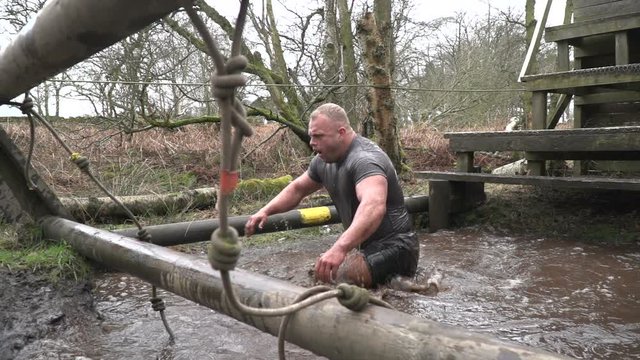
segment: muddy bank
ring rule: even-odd
[[[47,338],[66,338],[69,331],[76,333],[75,328],[80,324],[95,322],[98,318],[98,314],[93,310],[93,298],[90,284],[86,282],[79,283],[72,280],[62,280],[54,285],[44,276],[25,271],[12,271],[0,266],[0,324],[0,360],[19,358],[23,351]]]

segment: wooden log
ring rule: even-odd
[[[217,188],[199,188],[185,191],[165,194],[159,194],[124,196],[118,198],[135,216],[158,215],[189,210],[209,208],[215,206],[217,197]],[[128,217],[126,211],[117,204],[109,197],[84,197],[80,198],[72,197],[59,199],[73,217],[81,221],[101,219],[120,219]]]
[[[216,204],[218,188],[212,187],[208,188],[201,188],[165,194],[154,194],[117,197],[135,216],[163,215],[197,209],[213,208]],[[119,219],[128,217],[126,211],[119,206],[109,197],[88,197],[84,198],[62,198],[61,201],[71,215],[78,220]],[[249,179],[240,181],[235,191],[243,196],[262,194],[266,197],[272,197],[284,188],[293,178],[289,175],[271,179]]]

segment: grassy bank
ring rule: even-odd
[[[12,271],[29,271],[41,274],[54,283],[62,279],[71,279],[80,280],[87,277],[91,268],[86,260],[75,252],[68,244],[41,240],[38,229],[22,228],[12,225],[0,224],[0,265]]]

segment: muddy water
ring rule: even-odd
[[[425,296],[388,289],[376,290],[376,295],[382,297],[400,310],[422,317],[492,335],[502,339],[541,348],[580,359],[640,359],[640,245],[629,248],[609,248],[551,239],[533,239],[498,236],[472,230],[421,234],[422,254],[420,266],[426,272],[436,266],[444,275],[442,290],[435,296]],[[48,339],[22,353],[20,358],[105,359],[277,359],[276,338],[170,293],[160,291],[167,304],[167,318],[178,339],[174,345],[169,344],[159,317],[148,307],[149,286],[125,274],[109,273],[98,276],[94,287],[95,304],[101,318],[92,322],[76,325],[61,339]],[[336,237],[330,235],[318,240],[285,241],[267,246],[244,247],[241,267],[306,286],[314,284],[309,274],[315,259]],[[313,354],[289,344],[287,348],[288,359],[318,359]]]
[[[435,297],[403,296],[401,302],[395,302],[396,306],[415,315],[480,332],[488,333],[501,338],[582,359],[640,359],[640,247],[615,248],[589,245],[553,239],[531,239],[503,237],[469,231],[455,231],[423,236],[423,265],[434,264],[445,273],[444,290]]]

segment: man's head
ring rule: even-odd
[[[342,160],[356,134],[352,129],[349,123],[347,115],[344,109],[338,105],[331,103],[322,104],[312,112],[310,116],[309,128],[310,144],[312,148],[325,162],[330,163]]]

